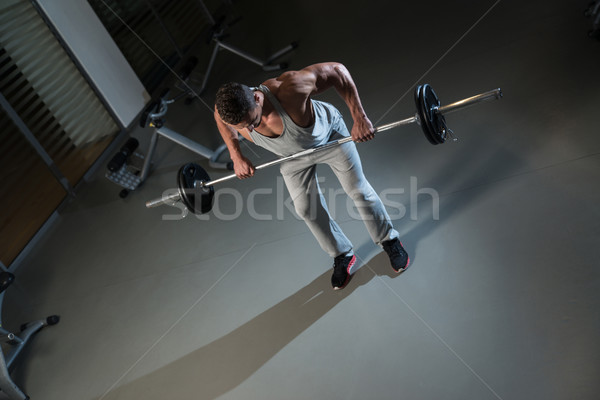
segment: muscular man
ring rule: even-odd
[[[312,65],[298,71],[288,71],[276,78],[269,79],[255,89],[236,83],[225,84],[217,92],[214,116],[219,130],[230,152],[236,175],[243,179],[252,176],[255,171],[253,164],[242,154],[238,140],[238,132],[248,140],[280,156],[286,156],[350,135],[339,111],[330,104],[312,99],[313,96],[333,87],[347,104],[353,119],[351,134],[353,141],[333,148],[282,163],[280,170],[292,199],[297,213],[306,223],[323,249],[334,258],[334,270],[331,281],[334,289],[342,289],[349,281],[356,260],[351,243],[330,215],[319,187],[316,174],[316,164],[326,164],[330,166],[347,194],[352,198],[374,242],[382,246],[389,256],[392,267],[398,274],[408,267],[409,258],[398,238],[398,232],[394,229],[382,202],[364,176],[359,156],[354,143],[368,141],[374,137],[375,131],[363,108],[353,79],[344,65],[332,62]]]

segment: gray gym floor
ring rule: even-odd
[[[187,161],[208,164],[190,152],[164,141],[159,144],[155,169],[145,184],[122,201],[117,195],[120,189],[98,171],[18,269],[16,285],[6,298],[16,316],[5,320],[6,326],[58,313],[63,321],[36,336],[15,372],[15,379],[34,400],[197,399],[597,399],[600,394],[600,276],[597,268],[600,257],[600,143],[598,118],[600,101],[600,43],[586,37],[591,21],[582,15],[588,1],[512,1],[344,2],[326,0],[298,2],[254,1],[235,4],[245,18],[231,29],[229,41],[262,58],[294,40],[301,46],[285,58],[293,70],[319,61],[342,61],[353,74],[366,111],[377,126],[414,115],[413,90],[418,83],[430,83],[445,104],[501,86],[505,97],[446,116],[460,141],[432,147],[416,125],[389,130],[370,142],[358,145],[365,172],[378,192],[385,194],[391,216],[412,259],[408,271],[395,276],[384,253],[372,243],[362,222],[356,219],[331,172],[325,167],[318,170],[333,213],[355,245],[361,266],[346,289],[335,293],[330,286],[332,260],[322,251],[302,221],[293,215],[277,167],[263,170],[250,180],[235,180],[216,186],[218,206],[203,220],[191,214],[182,220],[177,207],[146,209],[143,203],[176,186],[176,170]],[[197,100],[189,106],[180,103],[170,109],[167,124],[212,148],[221,142],[208,107]],[[212,107],[216,87],[231,79],[254,85],[273,75],[229,53],[221,52],[203,100]],[[247,144],[243,151],[258,164],[273,158],[266,152]],[[320,97],[339,106],[351,125],[348,110],[333,91]],[[209,48],[202,45],[196,75],[201,79]],[[136,129],[133,134],[145,144],[152,130]],[[208,169],[213,178],[227,172]]]

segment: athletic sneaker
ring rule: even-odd
[[[354,255],[350,256],[345,256],[347,255],[343,254],[334,258],[334,271],[331,280],[332,286],[334,290],[342,289],[346,286],[350,279],[351,274],[350,273],[351,269],[356,262],[356,258]]]
[[[383,248],[388,255],[390,260],[391,265],[395,272],[398,273],[403,272],[407,268],[410,261],[409,257],[407,253],[403,247],[401,242],[397,238],[388,241],[382,242]]]

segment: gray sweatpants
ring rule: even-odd
[[[294,204],[296,213],[304,220],[324,251],[333,257],[352,251],[352,244],[342,231],[339,226],[331,217],[318,183],[316,171],[316,164],[326,164],[330,166],[340,182],[343,189],[353,201],[373,241],[378,244],[384,241],[399,237],[398,233],[393,227],[388,214],[380,198],[366,179],[363,173],[360,159],[354,142],[349,142],[334,148],[314,153],[302,158],[289,161],[281,165],[280,169],[285,182]]]

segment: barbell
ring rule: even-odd
[[[415,123],[420,125],[425,136],[430,143],[434,145],[442,144],[449,138],[456,140],[452,131],[447,127],[444,115],[479,102],[498,99],[502,98],[502,92],[499,88],[457,101],[448,105],[442,106],[438,97],[429,84],[422,84],[415,89],[414,98],[417,110],[414,116],[374,128],[375,132],[379,133],[400,126]],[[234,174],[228,175],[218,179],[212,180],[208,174],[199,164],[189,163],[182,166],[178,173],[178,192],[146,202],[146,207],[151,208],[166,204],[170,204],[181,201],[188,210],[196,214],[206,214],[212,209],[214,197],[213,185],[238,177]],[[352,141],[352,137],[346,137],[337,140],[256,166],[254,170],[259,170],[317,152],[323,151],[343,144]]]

